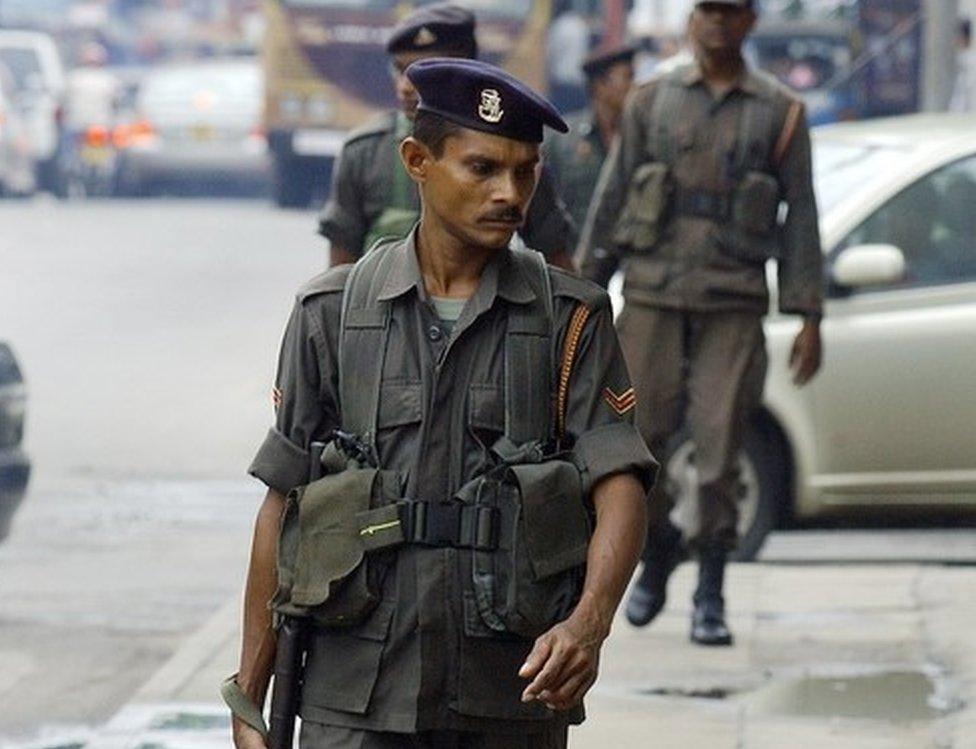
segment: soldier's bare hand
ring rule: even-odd
[[[822,359],[822,348],[819,319],[808,318],[804,323],[793,344],[790,356],[790,367],[793,374],[794,383],[798,386],[802,386],[811,380],[820,368]]]
[[[233,739],[235,749],[267,749],[267,746],[260,732],[241,720],[234,718],[232,723]]]
[[[555,710],[566,710],[581,702],[585,694],[596,680],[598,670],[600,649],[603,641],[606,637],[605,628],[597,622],[577,613],[539,637],[518,674],[522,677],[532,680],[522,694],[522,701],[538,700]]]

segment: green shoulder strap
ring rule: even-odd
[[[378,297],[390,270],[394,256],[393,248],[400,244],[401,240],[379,244],[357,262],[348,276],[343,294],[340,328],[339,368],[339,391],[341,422],[344,430],[359,436],[374,447],[383,366],[386,352],[391,306],[389,302],[381,302]]]
[[[679,79],[679,73],[675,72],[668,75],[662,80],[654,97],[651,110],[651,130],[649,134],[649,152],[653,160],[671,166],[676,158],[678,148],[677,124],[680,120],[686,94],[686,89]]]
[[[542,254],[530,249],[512,249],[513,260],[535,293],[536,299],[528,304],[520,305],[509,315],[505,344],[505,435],[516,445],[529,441],[550,439],[554,433],[553,403],[554,383],[551,340],[553,323],[553,299],[549,272]]]

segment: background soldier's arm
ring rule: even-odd
[[[620,130],[602,167],[595,191],[590,203],[575,257],[576,262],[583,276],[605,287],[620,263],[619,250],[610,241],[618,217],[624,205],[633,173],[643,160],[645,148],[642,120],[647,94],[644,89],[640,89],[629,97],[620,125]]]
[[[805,116],[801,114],[800,120],[779,167],[779,179],[783,196],[788,208],[787,216],[782,229],[782,250],[778,265],[779,308],[786,314],[819,315],[822,309],[823,281],[823,265],[816,204],[812,180],[812,172],[810,138]]]
[[[362,178],[359,151],[347,144],[342,150],[334,165],[329,198],[321,214],[319,222],[319,234],[330,241],[330,266],[354,262],[362,254],[362,248],[368,228],[367,221],[363,211]]]

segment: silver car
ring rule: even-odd
[[[766,325],[770,363],[764,405],[747,437],[740,461],[742,483],[739,558],[754,558],[769,531],[789,521],[881,510],[888,515],[897,510],[976,510],[976,117],[960,115],[920,115],[824,127],[814,132],[814,163],[828,282],[823,328],[825,362],[819,375],[802,390],[793,385],[788,367],[789,350],[800,324],[797,319],[771,314]],[[696,484],[692,445],[685,439],[667,466],[667,479],[674,482],[681,497],[693,497]]]
[[[118,170],[119,191],[125,194],[142,194],[160,183],[201,184],[207,185],[217,182],[245,183],[263,185],[269,177],[269,161],[266,138],[261,128],[263,100],[263,80],[261,68],[256,60],[246,58],[173,65],[149,71],[141,82],[135,104],[135,121],[117,129],[116,141],[122,146]]]

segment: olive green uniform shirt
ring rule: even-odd
[[[581,710],[555,715],[539,703],[522,704],[520,696],[527,682],[516,675],[533,643],[527,639],[493,637],[480,621],[474,599],[463,600],[457,549],[408,546],[400,548],[393,573],[385,579],[382,602],[363,624],[344,630],[318,629],[311,638],[301,710],[303,720],[355,728],[410,733],[426,730],[527,731],[582,719]],[[388,343],[384,358],[378,415],[377,446],[381,467],[398,471],[405,482],[406,496],[434,501],[449,498],[486,467],[487,450],[505,431],[504,352],[508,312],[537,298],[507,249],[486,265],[479,287],[448,335],[425,290],[415,250],[415,232],[388,251],[397,253],[379,299],[392,301]],[[342,289],[351,266],[341,266],[318,276],[300,291],[281,346],[277,378],[280,401],[274,422],[249,471],[280,493],[307,482],[310,443],[324,440],[341,422],[337,360]],[[553,360],[555,370],[573,311],[581,301],[594,310],[582,334],[568,399],[567,432],[575,439],[574,456],[582,468],[585,492],[610,473],[633,472],[649,488],[656,466],[632,423],[631,385],[613,326],[608,297],[598,286],[551,268],[554,299]]]
[[[627,302],[696,311],[741,310],[764,313],[769,305],[764,264],[743,261],[728,251],[722,225],[710,218],[672,213],[651,252],[624,256],[610,239],[636,169],[646,162],[660,160],[660,155],[651,152],[655,129],[653,104],[663,79],[658,78],[634,90],[626,105],[618,137],[600,175],[593,213],[584,229],[577,255],[584,276],[605,285],[619,265],[624,270],[624,295]],[[697,63],[691,63],[665,75],[685,87],[678,113],[669,113],[677,141],[672,164],[673,179],[681,188],[720,192],[736,183],[731,170],[739,142],[746,102],[757,99],[769,112],[772,127],[766,143],[760,144],[766,172],[776,178],[786,215],[779,228],[778,277],[778,303],[783,313],[816,314],[822,309],[823,267],[816,206],[812,183],[810,140],[805,116],[801,116],[790,144],[779,164],[773,164],[773,154],[795,96],[771,77],[748,68],[728,93],[717,99],[708,88]]]
[[[608,150],[591,111],[587,109],[565,117],[570,129],[566,135],[555,134],[547,141],[546,154],[546,164],[552,173],[557,189],[576,225],[581,228],[584,224],[588,207],[594,194],[601,168],[608,154]]]
[[[372,228],[381,215],[394,201],[394,171],[403,168],[398,155],[398,130],[403,133],[402,118],[397,112],[390,112],[379,116],[351,134],[344,144],[334,168],[330,196],[320,216],[319,233],[331,241],[358,256],[362,251]],[[527,212],[525,224],[519,232],[526,245],[537,249],[548,257],[563,252],[572,254],[577,238],[576,227],[555,189],[547,170],[543,169],[535,194]],[[408,198],[410,207],[416,211],[419,219],[420,204],[418,192],[411,183]]]

